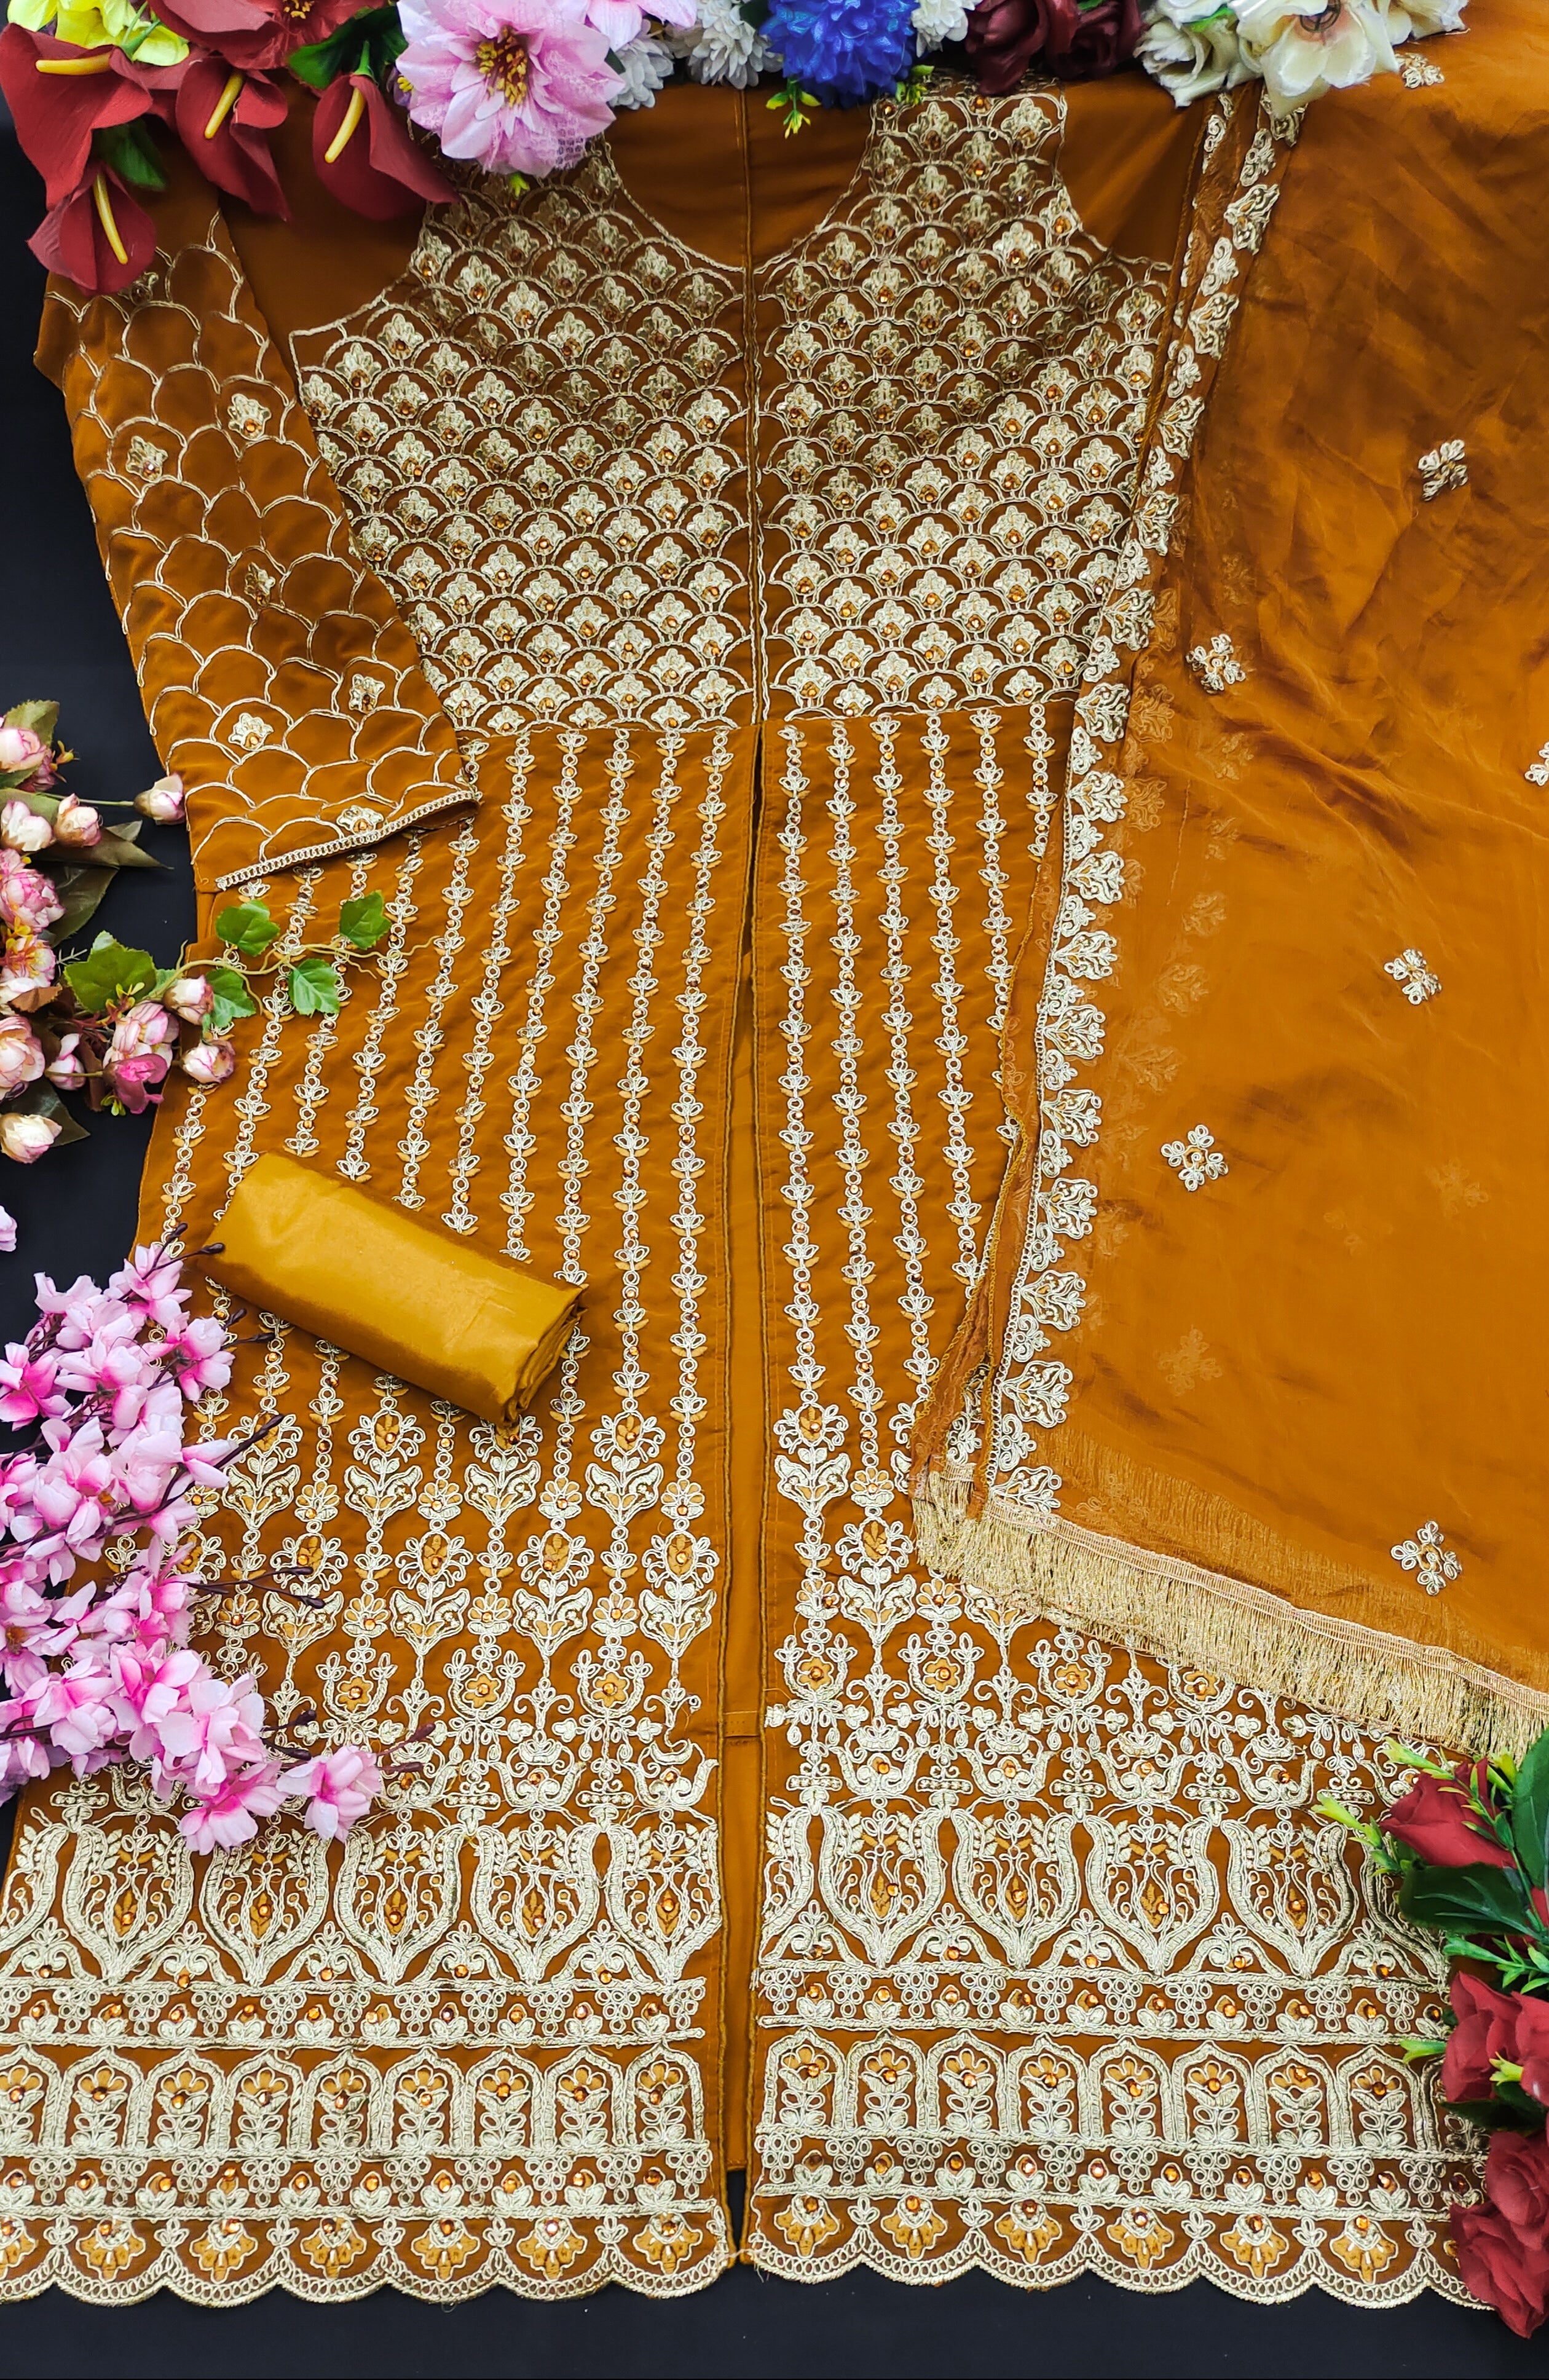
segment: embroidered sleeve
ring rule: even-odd
[[[451,725],[419,667],[414,644],[384,586],[353,552],[345,512],[295,394],[287,368],[257,309],[220,214],[118,297],[90,299],[55,278],[47,298],[38,361],[66,395],[77,459],[163,764],[185,779],[198,882],[224,888],[274,869],[369,844],[475,797]]]

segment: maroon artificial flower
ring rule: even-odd
[[[319,177],[333,193],[355,212],[373,220],[385,220],[409,212],[428,201],[449,201],[455,194],[453,187],[412,140],[402,114],[388,101],[371,76],[359,73],[335,78],[320,97],[313,121],[313,155]]]
[[[989,94],[1011,91],[1033,65],[1065,81],[1093,79],[1112,74],[1132,56],[1143,26],[1138,0],[984,0],[969,16],[966,48],[980,85]]]
[[[1450,2225],[1462,2277],[1473,2296],[1496,2309],[1514,2332],[1526,2338],[1549,2317],[1549,2143],[1542,2131],[1529,2136],[1498,2131],[1491,2138],[1485,2167],[1486,2203],[1482,2206],[1453,2209]]]
[[[1444,2097],[1454,2103],[1475,2103],[1491,2097],[1495,2088],[1494,2066],[1498,2058],[1516,2064],[1519,2012],[1525,2005],[1518,1997],[1501,1993],[1466,1972],[1457,1972],[1452,1977],[1450,1998],[1456,2023],[1446,2042],[1440,2082]]]
[[[20,146],[44,178],[50,210],[73,199],[82,187],[94,134],[101,128],[128,123],[151,112],[158,94],[174,84],[182,68],[160,69],[138,66],[116,48],[93,53],[9,23],[0,34],[0,85],[14,118]],[[91,71],[52,71],[57,66],[72,69],[90,58]]]
[[[1434,1867],[1453,1867],[1475,1864],[1512,1866],[1512,1854],[1481,1828],[1483,1823],[1471,1809],[1469,1797],[1470,1771],[1465,1767],[1450,1780],[1422,1773],[1380,1821],[1383,1829]],[[1484,1762],[1475,1765],[1473,1782],[1481,1799],[1492,1807]]]
[[[357,12],[361,0],[158,0],[157,18],[193,44],[214,53],[233,68],[260,73],[281,65],[294,50],[324,40]]]
[[[90,167],[79,188],[51,208],[29,244],[40,261],[90,294],[115,294],[139,277],[152,261],[157,247],[155,225],[118,175],[109,167]]]
[[[260,212],[288,218],[289,212],[270,152],[268,135],[284,121],[288,106],[285,92],[268,76],[231,68],[225,61],[205,53],[192,55],[182,71],[173,99],[173,118],[184,146],[202,175]],[[227,98],[234,82],[237,87],[234,96]]]

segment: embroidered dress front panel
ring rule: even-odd
[[[749,808],[748,741],[540,730],[486,763],[487,803],[452,837],[403,839],[346,863],[264,884],[288,943],[318,932],[326,903],[379,891],[393,919],[380,974],[350,977],[339,1018],[300,1019],[278,992],[242,1032],[244,1087],[236,1101],[189,1088],[167,1112],[170,1172],[145,1221],[200,1245],[257,1153],[281,1148],[550,1274],[594,1285],[561,1366],[531,1414],[498,1432],[284,1325],[200,1415],[209,1436],[280,1423],[203,1500],[211,1576],[296,1564],[318,1607],[241,1595],[224,1601],[211,1658],[224,1675],[257,1669],[281,1727],[303,1706],[406,1764],[341,1852],[286,1824],[198,1862],[139,1772],[115,1768],[29,1803],[0,1914],[0,2025],[13,2043],[2,2099],[10,2149],[31,2151],[31,2179],[6,2175],[5,2287],[138,2299],[163,2286],[218,2304],[282,2285],[305,2297],[351,2296],[384,2285],[450,2300],[501,2283],[537,2296],[570,2295],[612,2278],[656,2292],[701,2285],[730,2254],[717,2163],[720,1943],[715,1682],[725,1537],[723,1135],[715,1122],[729,1060]]]
[[[1029,759],[990,710],[937,722],[799,722],[772,738],[755,911],[761,1150],[781,1153],[765,1216],[771,1462],[767,1542],[766,1880],[756,2000],[748,2252],[763,2269],[816,2279],[864,2263],[901,2279],[943,2278],[976,2265],[1023,2286],[1092,2271],[1129,2287],[1174,2288],[1203,2275],[1235,2294],[1280,2301],[1314,2284],[1359,2303],[1395,2302],[1430,2286],[1461,2296],[1446,2234],[1449,2197],[1472,2176],[1459,2126],[1444,2135],[1427,2082],[1395,2045],[1437,2023],[1445,1961],[1407,1926],[1341,1827],[1313,1815],[1323,1792],[1370,1811],[1399,1790],[1374,1741],[1353,1727],[1187,1669],[1167,1670],[1053,1623],[1019,1621],[932,1571],[913,1544],[907,1479],[914,1415],[978,1266],[1009,1132],[995,1084],[1010,919],[1028,916],[1039,840]],[[1037,1383],[1045,1415],[1058,1416],[1071,1375],[1048,1356]]]

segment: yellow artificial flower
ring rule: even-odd
[[[9,0],[8,19],[29,30],[52,31],[56,39],[87,49],[112,45],[124,48],[149,66],[175,65],[188,55],[188,42],[127,0]]]

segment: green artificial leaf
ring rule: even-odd
[[[157,147],[144,120],[102,128],[96,135],[97,154],[130,187],[158,191],[166,188],[166,178]]]
[[[395,5],[370,8],[358,12],[327,40],[293,51],[284,62],[292,74],[320,91],[344,73],[369,72],[381,81],[408,43],[400,27]]]
[[[1398,1902],[1404,1914],[1419,1924],[1440,1927],[1482,1927],[1490,1932],[1522,1934],[1537,1931],[1537,1920],[1521,1876],[1513,1869],[1480,1864],[1445,1869],[1420,1864],[1410,1871],[1399,1887]]]
[[[214,929],[222,941],[246,957],[260,957],[278,937],[279,931],[265,905],[260,902],[246,902],[227,908],[217,917]]]
[[[154,985],[156,965],[150,953],[123,946],[110,935],[102,932],[84,957],[67,964],[64,970],[67,982],[82,1009],[100,1014],[118,1002],[141,996]]]
[[[345,901],[341,907],[339,929],[340,935],[357,949],[367,950],[375,946],[387,933],[391,923],[381,893],[373,892],[360,897]]]
[[[48,939],[56,945],[65,943],[89,922],[114,881],[115,870],[92,866],[71,866],[48,871],[56,894],[63,905],[63,915],[48,930]]]
[[[236,1019],[255,1014],[257,1005],[241,973],[225,965],[207,965],[191,968],[187,972],[202,974],[211,986],[213,997],[211,1017],[212,1027],[217,1035],[226,1035]]]
[[[337,1015],[340,1010],[340,984],[334,966],[325,958],[314,954],[299,960],[289,969],[289,990],[293,1008],[300,1015]]]
[[[1510,1840],[1518,1862],[1531,1886],[1543,1886],[1549,1876],[1549,1730],[1538,1737],[1518,1768],[1510,1816]]]
[[[34,702],[18,703],[5,713],[4,724],[32,730],[45,745],[54,743],[60,706],[55,702]]]

